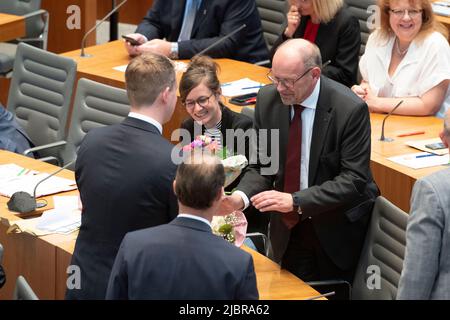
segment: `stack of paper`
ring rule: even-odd
[[[450,2],[446,1],[437,1],[433,3],[432,4],[432,8],[435,14],[441,15],[444,16],[450,16]]]
[[[245,94],[253,93],[257,93],[262,86],[264,86],[264,84],[252,80],[248,78],[244,78],[242,79],[222,84],[221,88],[222,90],[222,94],[225,96],[232,97]]]
[[[9,180],[19,176],[30,175],[36,174],[38,172],[28,169],[24,168],[15,164],[3,164],[5,165],[0,165],[0,185],[4,184],[5,183]]]
[[[425,152],[420,153],[415,153],[398,156],[387,158],[389,160],[394,162],[414,169],[418,169],[448,164],[449,162],[449,154],[443,155],[438,155]]]

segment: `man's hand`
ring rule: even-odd
[[[293,199],[291,194],[287,193],[280,192],[278,191],[272,190],[270,191],[265,191],[258,194],[252,197],[251,200],[253,206],[261,212],[274,211],[285,213],[293,211]]]
[[[138,49],[137,51],[138,46],[132,45],[127,41],[125,41],[125,47],[127,51],[130,56],[135,56],[139,55]],[[146,37],[141,34],[137,33],[133,33],[135,34],[128,34],[127,36],[134,39],[140,43],[141,45],[143,44],[147,41]]]
[[[242,210],[244,207],[244,202],[240,195],[236,194],[232,194],[232,195],[223,197],[222,200],[221,204],[216,215],[226,215],[231,213],[237,210]]]
[[[171,47],[171,43],[167,41],[159,39],[153,39],[137,47],[136,48],[137,52],[139,53],[150,52],[163,55],[168,57],[170,55]]]
[[[292,38],[300,23],[301,17],[301,16],[296,5],[291,5],[289,12],[287,14],[287,26],[284,33],[286,37],[291,38]]]

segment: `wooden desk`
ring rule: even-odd
[[[8,279],[5,287],[0,290],[0,299],[11,299],[17,275],[24,275],[37,295],[42,299],[63,299],[66,287],[67,267],[70,263],[75,243],[77,232],[67,235],[50,235],[37,238],[28,234],[6,234],[8,221],[18,219],[15,215],[7,210],[6,204],[8,198],[0,196],[0,242],[4,247],[4,254],[3,263]],[[243,248],[253,256],[257,278],[258,288],[261,299],[305,299],[319,295],[319,293],[286,270],[281,270],[279,266],[264,256],[248,248]],[[0,150],[0,164],[15,163],[23,167],[51,173],[56,170],[55,166],[44,163],[9,152]],[[65,170],[57,176],[73,179],[74,175],[72,171]],[[53,208],[52,196],[46,197],[49,202],[48,206],[39,212]],[[60,194],[61,195],[71,195],[78,194],[77,190]]]
[[[12,40],[21,37],[25,36],[25,20],[23,17],[19,16],[2,13],[0,13],[0,42]]]

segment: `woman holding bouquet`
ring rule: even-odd
[[[252,119],[245,115],[233,111],[226,107],[221,101],[221,87],[217,76],[218,66],[211,57],[204,56],[197,56],[191,61],[181,79],[179,89],[182,103],[191,117],[182,123],[181,128],[187,130],[191,136],[186,142],[186,136],[182,135],[182,144],[185,145],[193,141],[197,136],[202,135],[209,137],[217,143],[219,149],[225,149],[228,155],[240,154],[244,155],[249,159],[249,145],[248,139],[243,140],[236,137],[240,134],[235,130],[242,129],[244,132],[252,127]],[[227,131],[229,137],[233,136],[233,148],[226,148],[232,143],[227,140]],[[234,183],[225,190],[232,190]],[[246,146],[237,145],[245,141]]]

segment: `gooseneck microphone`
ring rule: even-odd
[[[246,27],[246,24],[243,24],[238,28],[233,31],[227,35],[221,38],[204,49],[202,50],[198,53],[194,55],[194,57],[197,56],[205,54],[208,51],[234,35]]]
[[[46,206],[48,202],[43,202],[37,203],[36,198],[36,191],[38,186],[45,181],[68,167],[73,164],[77,160],[73,160],[57,170],[38,182],[34,188],[33,192],[33,196],[32,196],[26,192],[22,191],[15,192],[11,197],[11,199],[7,202],[8,210],[21,213],[27,213]]]
[[[390,142],[394,140],[394,139],[386,137],[385,136],[384,134],[385,122],[388,117],[403,103],[403,100],[401,100],[384,118],[382,123],[381,136],[379,140],[380,141]]]
[[[113,14],[118,11],[119,8],[129,0],[123,0],[119,5],[114,8],[102,19],[93,27],[87,32],[86,33],[83,38],[81,44],[81,51],[80,56],[83,57],[91,57],[91,55],[87,54],[85,54],[85,48],[87,37],[87,36],[95,30],[107,19]]]

